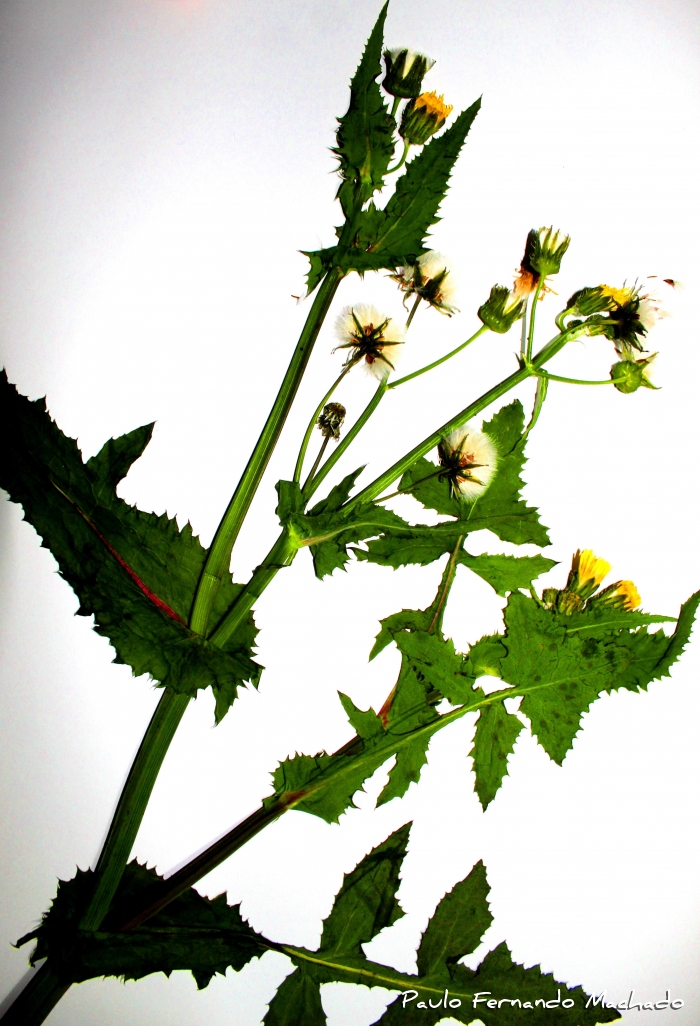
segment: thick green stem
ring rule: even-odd
[[[474,341],[482,334],[489,329],[483,324],[471,337],[444,356],[433,362],[389,384],[388,388],[393,389],[435,368],[444,363],[459,353]]]
[[[343,274],[338,268],[332,268],[320,286],[270,414],[217,531],[211,546],[195,598],[190,624],[193,631],[200,634],[206,634],[215,597],[224,574],[228,572],[232,549],[246,515],[279,437],[296,394],[317,337]]]
[[[445,437],[506,393],[532,376],[534,370],[539,368],[563,348],[568,340],[567,333],[556,337],[543,347],[531,362],[531,367],[523,366],[488,391],[436,431],[426,438],[379,477],[351,499],[343,508],[348,510],[363,503],[371,502],[404,473],[416,460],[425,455]]]
[[[261,596],[279,570],[291,564],[298,550],[297,544],[291,540],[287,532],[283,531],[264,560],[255,570],[250,580],[212,634],[210,640],[213,645],[223,646],[247,616],[256,600]]]
[[[105,917],[122,876],[157,777],[170,744],[190,700],[190,696],[166,689],[163,693],[144,736],[124,787],[95,871],[96,885],[91,901],[80,923],[82,930],[97,930]]]
[[[4,1014],[0,1020],[4,1026],[40,1026],[72,985],[64,980],[55,972],[47,961],[40,967]]]

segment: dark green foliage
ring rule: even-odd
[[[336,146],[333,151],[339,159],[339,172],[343,180],[338,193],[345,217],[352,216],[357,197],[362,204],[376,191],[382,188],[385,174],[393,155],[395,122],[387,110],[383,95],[376,81],[382,71],[381,60],[383,45],[383,32],[388,3],[383,6],[369,39],[360,63],[350,85],[350,104],[347,112],[339,121]]]
[[[221,650],[190,631],[186,624],[206,554],[188,523],[180,532],[174,519],[140,511],[117,497],[115,488],[150,439],[151,425],[107,442],[98,455],[83,463],[76,441],[64,435],[48,415],[43,399],[31,402],[19,394],[3,374],[0,378],[0,404],[4,442],[0,456],[0,485],[23,507],[25,519],[35,528],[59,565],[59,571],[79,597],[79,614],[94,616],[96,632],[108,638],[117,653],[114,661],[130,665],[135,675],[147,673],[166,688],[193,695],[201,688],[212,687],[217,700],[217,719],[225,713],[243,680],[256,684],[262,668],[251,659],[256,630],[250,617]],[[220,587],[214,610],[215,619],[222,616],[242,589],[227,576]]]
[[[322,1007],[319,984],[302,968],[297,967],[283,982],[275,995],[263,1020],[264,1026],[326,1026],[327,1020]]]
[[[78,871],[77,876],[68,882],[60,881],[57,894],[39,929],[29,936],[36,937],[37,943],[31,957],[32,964],[48,955],[54,968],[74,983],[101,976],[114,976],[136,980],[155,972],[170,974],[173,970],[189,969],[201,990],[216,973],[224,974],[229,966],[238,972],[253,958],[261,955],[266,947],[264,938],[249,927],[241,917],[237,906],[228,905],[224,894],[210,901],[190,889],[136,930],[124,933],[102,929],[94,934],[78,930],[78,924],[94,887],[93,872]],[[155,872],[133,861],[126,867],[114,904],[129,903],[148,892],[162,880]]]
[[[387,530],[405,532],[409,526],[396,514],[372,502],[346,512],[329,507],[329,512],[290,515],[286,521],[286,526],[302,545],[307,545],[311,548],[316,576],[320,579],[338,569],[344,569],[350,557],[349,545],[376,536]],[[330,503],[333,492],[326,501]],[[320,503],[314,510],[319,510]],[[336,487],[341,488],[345,482]]]
[[[352,872],[344,876],[343,884],[328,917],[324,922],[319,952],[328,953],[361,954],[361,945],[370,941],[382,930],[391,925],[404,915],[395,897],[399,882],[399,874],[406,851],[411,823],[407,823],[367,855]]]
[[[399,179],[395,190],[384,210],[378,210],[372,203],[361,215],[354,249],[349,251],[347,258],[348,269],[360,272],[385,268],[390,269],[408,262],[414,262],[425,250],[425,237],[429,228],[439,220],[438,210],[446,194],[452,170],[482,102],[478,100],[457,117],[451,126],[439,136],[431,140],[407,166],[407,170]]]
[[[472,758],[475,778],[475,789],[483,808],[486,808],[496,795],[507,771],[507,760],[522,729],[523,725],[516,716],[508,714],[502,701],[496,701],[481,709],[476,726],[474,744],[469,754]]]
[[[521,471],[526,460],[521,442],[524,424],[523,408],[518,400],[498,411],[482,428],[494,441],[499,454],[498,469],[488,489],[476,502],[470,503],[454,499],[450,493],[449,483],[436,475],[437,465],[424,458],[419,459],[401,478],[400,488],[409,492],[424,506],[456,519],[429,527],[423,525],[385,534],[368,542],[367,551],[357,551],[357,558],[396,568],[409,563],[427,564],[454,550],[460,539],[475,531],[487,529],[503,540],[518,544],[533,543],[540,546],[549,544],[547,529],[540,524],[537,510],[530,506],[519,496],[523,485]],[[459,561],[487,580],[501,594],[520,587],[528,587],[532,580],[555,564],[541,556],[529,557],[482,556],[476,557],[461,552]]]
[[[650,635],[644,626],[635,631],[627,629],[600,630],[595,637],[584,631],[568,632],[568,617],[540,608],[534,600],[518,593],[510,596],[505,612],[506,633],[504,641],[508,654],[501,664],[501,678],[525,694],[520,709],[530,720],[539,742],[556,762],[561,763],[579,728],[582,715],[599,694],[621,688],[635,689],[642,688],[667,672],[669,650],[679,654],[683,644],[668,638],[660,631]]]
[[[434,1024],[450,1015],[467,1024],[477,1016],[490,1026],[517,1026],[521,1023],[553,1023],[557,1026],[591,1026],[617,1018],[617,1012],[605,1009],[585,1009],[587,997],[579,987],[570,989],[534,967],[526,969],[513,961],[504,943],[488,954],[475,972],[458,963],[461,958],[474,951],[493,920],[488,908],[488,887],[483,863],[478,863],[466,879],[460,882],[440,901],[419,945],[417,975],[407,975],[364,957],[360,945],[402,914],[393,897],[398,883],[398,874],[405,849],[406,826],[373,851],[346,879],[324,928],[321,946],[316,952],[284,945],[280,947],[298,967],[285,982],[269,1009],[279,1018],[266,1017],[264,1026],[306,1026],[326,1023],[320,1008],[320,985],[337,981],[398,990],[403,994],[393,1001],[379,1021],[384,1026],[399,1026],[403,1023]],[[519,997],[531,1003],[531,1010],[503,1005],[493,1013],[480,1002],[474,1012],[474,996],[485,991],[497,998]],[[533,1004],[537,999],[557,1004],[540,1015]],[[560,1008],[561,1000],[573,1000],[574,1008]]]

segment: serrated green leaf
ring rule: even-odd
[[[326,1026],[327,1022],[321,1000],[319,983],[314,980],[301,968],[297,967],[282,983],[272,1001],[263,1021],[264,1026]]]
[[[350,85],[350,101],[347,113],[340,118],[337,133],[337,145],[333,151],[339,159],[339,171],[343,179],[338,195],[347,218],[353,208],[353,197],[359,192],[362,203],[384,185],[384,176],[394,153],[394,138],[395,122],[388,112],[382,93],[376,81],[382,71],[381,60],[383,45],[383,31],[388,6],[387,2],[383,7],[369,38],[359,65]]]
[[[441,965],[451,965],[476,949],[493,918],[488,908],[487,899],[489,891],[484,864],[480,861],[474,867],[466,879],[457,884],[439,903],[422,937],[417,956],[417,969],[420,976],[433,974]]]
[[[360,738],[369,739],[380,736],[384,733],[382,722],[372,708],[366,711],[359,710],[345,693],[338,692],[341,702],[351,724]]]
[[[395,764],[390,771],[388,781],[378,797],[376,803],[378,808],[394,799],[403,797],[412,783],[418,782],[422,770],[427,761],[427,753],[430,741],[430,737],[420,737],[410,744],[402,748],[397,754]]]
[[[644,626],[635,631],[616,629],[608,633],[592,636],[584,631],[568,631],[568,617],[543,609],[532,599],[516,593],[510,596],[505,612],[506,633],[504,641],[508,654],[501,664],[501,678],[525,693],[520,709],[530,720],[534,734],[551,757],[560,764],[571,747],[583,714],[601,693],[621,688],[635,690],[666,674],[687,641],[697,606],[697,595],[691,599],[676,633],[669,639],[660,631],[650,635]]]
[[[399,178],[395,191],[384,210],[378,210],[372,205],[361,213],[355,250],[349,252],[346,259],[353,261],[352,270],[364,271],[385,268],[391,269],[407,261],[413,261],[425,251],[425,237],[429,228],[439,220],[437,212],[446,194],[452,170],[482,102],[478,100],[460,114],[446,131],[432,139],[408,165],[405,173]]]
[[[0,377],[0,405],[5,443],[0,454],[0,485],[8,491],[10,498],[23,506],[25,519],[33,526],[58,563],[60,572],[80,599],[80,615],[93,615],[95,631],[108,638],[116,653],[115,661],[128,664],[136,675],[146,673],[164,686],[189,695],[212,686],[221,716],[244,680],[256,684],[262,669],[251,658],[257,631],[250,616],[221,650],[192,632],[185,626],[207,554],[188,524],[180,531],[175,520],[140,511],[117,497],[115,488],[150,438],[150,425],[108,442],[96,456],[84,463],[75,440],[64,435],[48,415],[43,399],[32,403],[17,392],[3,373]],[[221,618],[243,588],[226,577],[217,595],[213,616]]]
[[[456,653],[452,640],[439,638],[435,635],[419,631],[398,633],[394,639],[398,647],[418,676],[436,689],[454,705],[460,705],[473,698],[473,687],[474,679],[469,673],[462,656]]]
[[[497,793],[507,772],[507,760],[524,725],[517,716],[507,713],[503,701],[498,701],[481,709],[477,721],[473,746],[469,754],[472,758],[475,777],[475,789],[484,810]]]
[[[303,255],[309,259],[310,266],[306,276],[307,297],[313,292],[332,266],[338,250],[338,246],[334,246],[314,251],[302,251]]]
[[[310,516],[333,512],[339,509],[348,499],[357,479],[366,467],[362,466],[349,474],[333,487],[327,496],[308,511]]]
[[[579,987],[569,988],[534,967],[527,969],[514,963],[504,943],[488,955],[476,970],[467,969],[457,961],[475,949],[492,920],[487,904],[488,890],[483,866],[480,862],[439,904],[423,936],[418,953],[418,975],[409,975],[365,958],[360,952],[360,933],[352,934],[353,944],[335,943],[316,952],[285,945],[280,948],[318,984],[338,982],[375,986],[400,992],[379,1021],[384,1026],[427,1023],[433,1026],[450,1015],[466,1025],[477,1016],[490,1026],[520,1026],[526,1023],[551,1023],[557,1026],[588,1026],[613,1020],[618,1014],[612,1010],[585,1008],[587,997]],[[395,891],[398,873],[392,866],[393,874],[386,884],[383,897],[388,903]],[[525,1010],[509,1006],[510,996],[531,1001]],[[379,894],[371,887],[372,908],[365,918],[369,925]],[[500,1000],[501,1007],[492,1012],[485,1003],[492,995]],[[338,914],[338,929],[342,928],[345,916]],[[573,1008],[561,1007],[564,1000],[573,1004]],[[546,1001],[551,1007],[538,1014]],[[286,1021],[301,1025],[304,1019]],[[350,915],[357,905],[350,903]]]
[[[324,953],[361,954],[361,945],[370,941],[382,930],[401,918],[404,914],[395,896],[399,883],[399,876],[408,841],[411,824],[407,823],[369,853],[350,873],[345,875],[341,889],[336,898],[332,910],[324,923],[319,951]]]
[[[404,531],[408,526],[397,514],[373,503],[353,508],[348,514],[342,510],[313,514],[289,516],[287,524],[303,545],[309,546],[313,557],[316,576],[320,579],[338,569],[344,569],[349,559],[349,545],[373,537],[389,529]]]
[[[404,630],[428,630],[434,614],[432,610],[403,610],[381,620],[381,630],[377,636],[369,657],[370,662],[393,641],[396,634]]]
[[[448,482],[433,476],[426,480],[437,468],[430,460],[419,460],[401,479],[401,489],[416,485],[410,491],[424,506],[459,519],[463,533],[485,529],[490,530],[500,538],[517,544],[532,543],[541,546],[549,545],[547,530],[540,524],[537,511],[519,497],[524,484],[520,475],[526,459],[521,441],[524,425],[524,413],[521,403],[517,400],[498,411],[491,420],[483,424],[483,431],[491,437],[499,454],[498,468],[487,491],[473,505],[451,498]]]
[[[187,969],[191,971],[200,989],[206,986],[215,974],[224,974],[229,966],[237,971],[265,950],[265,940],[241,918],[238,906],[229,906],[223,894],[210,901],[192,890],[186,892],[136,930],[127,932],[116,932],[104,927],[95,933],[78,930],[78,924],[94,890],[94,873],[80,871],[70,882],[59,882],[57,895],[35,934],[37,945],[31,956],[32,964],[48,956],[55,971],[73,983],[101,976],[117,976],[127,979],[140,979],[152,973]],[[152,891],[164,879],[152,870],[133,861],[127,866],[115,899],[115,907],[127,904]]]
[[[501,673],[501,663],[507,652],[503,642],[503,636],[495,634],[484,636],[471,646],[464,660],[464,671],[475,679],[486,675],[500,677]]]
[[[483,579],[500,595],[505,596],[507,592],[515,591],[521,588],[529,588],[535,579],[555,566],[557,562],[540,555],[520,557],[504,555],[488,555],[472,556],[462,549],[457,558],[458,563],[466,566]]]

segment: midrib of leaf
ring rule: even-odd
[[[461,706],[442,715],[438,719],[409,732],[398,739],[389,742],[385,747],[381,742],[375,747],[368,747],[366,740],[363,752],[351,758],[348,765],[333,770],[329,768],[318,782],[301,789],[294,794],[294,798],[287,807],[291,808],[356,771],[362,764],[371,765],[382,754],[387,759],[404,747],[423,737],[429,737],[443,727],[459,719],[464,715],[508,698],[520,697],[546,688],[555,687],[570,682],[579,682],[586,677],[599,674],[600,666],[591,670],[551,681],[518,687],[512,687],[492,693],[467,705]],[[643,663],[652,661],[649,658],[634,660],[628,664],[628,668],[635,663]],[[393,731],[385,736],[393,739],[395,736]],[[409,710],[401,719],[406,719],[410,714]]]
[[[279,945],[276,949],[294,958],[340,972],[367,978],[378,981],[386,985],[388,989],[402,989],[407,983],[411,988],[421,990],[426,993],[444,994],[444,986],[439,989],[422,984],[418,978],[401,974],[394,970],[395,975],[386,975],[390,971],[386,967],[365,959],[367,966],[372,967],[367,969],[362,967],[322,958],[318,954],[284,945]],[[468,997],[474,995],[450,989],[451,993]]]

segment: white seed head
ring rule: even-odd
[[[361,357],[368,373],[379,381],[384,381],[396,366],[401,355],[405,333],[404,329],[400,321],[385,314],[372,305],[366,304],[359,304],[343,309],[336,321],[336,335],[342,347],[350,347],[350,359]],[[375,352],[362,355],[363,349],[369,338],[372,338]],[[362,333],[358,328],[359,323]]]
[[[443,446],[452,453],[460,453],[465,465],[465,477],[457,477],[456,486],[465,499],[475,499],[486,490],[497,468],[498,456],[497,449],[489,436],[469,423],[452,432],[444,439]],[[477,465],[473,470],[469,469],[468,464]]]

